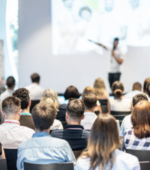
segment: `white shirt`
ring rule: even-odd
[[[3,147],[9,149],[18,149],[19,145],[23,142],[26,141],[32,137],[32,136],[35,132],[35,131],[31,129],[24,126],[20,126],[19,122],[14,120],[5,120],[5,122],[13,122],[11,123],[4,123],[1,125],[0,126],[0,143],[2,143]]]
[[[64,129],[63,128],[62,124],[59,120],[55,119],[53,124],[50,128],[50,130],[60,129]]]
[[[128,99],[122,98],[124,99],[116,99],[113,97],[114,98],[110,98],[110,103],[111,111],[131,111],[131,101]]]
[[[0,100],[2,101],[6,98],[12,96],[12,92],[13,94],[14,90],[8,90],[7,88],[7,90],[3,92],[0,96]]]
[[[139,94],[143,94],[147,96],[148,97],[146,94],[140,91],[136,90],[135,90],[133,91],[132,91],[124,95],[124,98],[129,99],[131,101],[132,101],[133,97]]]
[[[41,87],[36,83],[32,83],[32,84],[26,87],[26,89],[28,89],[30,93],[29,94],[31,100],[40,100],[41,99],[44,92],[44,89]]]
[[[118,63],[114,57],[112,56],[111,55],[110,64],[110,71],[109,69],[110,73],[113,73],[122,72],[122,63],[121,65],[119,64]],[[124,59],[124,54],[122,50],[120,50],[122,49],[118,47],[114,50],[116,55],[116,56],[121,59]]]
[[[137,158],[138,157],[136,157],[132,155],[121,151],[117,149],[116,149],[114,153],[115,154],[114,158],[115,157],[113,166],[111,170],[140,170],[140,167],[139,162]],[[76,165],[75,170],[89,170],[90,168],[90,158],[79,158],[77,161]],[[110,163],[107,164],[109,165],[107,165],[105,170],[110,170]],[[99,167],[98,167],[94,170],[99,170]]]
[[[124,137],[125,133],[126,130],[132,128],[133,126],[131,120],[131,114],[126,116],[125,116],[122,122],[120,130],[120,136]]]
[[[95,113],[91,112],[84,112],[85,117],[83,118],[85,119],[81,120],[81,124],[84,128],[86,130],[91,130],[91,129],[93,125],[93,124],[97,118],[97,115]]]

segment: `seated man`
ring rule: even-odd
[[[97,117],[98,116],[94,113],[96,106],[97,108],[97,96],[93,93],[87,93],[89,94],[85,94],[84,97],[85,110],[84,113],[85,117],[84,118],[81,122],[81,125],[85,128],[83,129],[90,130],[91,130],[92,127],[94,122],[95,122],[95,121]]]
[[[120,130],[120,136],[123,137],[124,137],[125,131],[128,129],[133,127],[132,123],[131,122],[131,114],[127,116],[126,115],[122,122]],[[132,103],[133,107],[132,110],[138,102],[143,100],[147,100],[148,102],[148,99],[146,95],[144,94],[139,94],[135,96],[134,95]]]
[[[34,130],[35,130],[35,127],[33,121],[32,116],[30,112],[31,101],[30,100],[29,96],[29,92],[28,90],[24,88],[21,88],[17,90],[13,93],[13,96],[19,98],[21,101],[21,108],[22,110],[20,120],[20,124],[21,126],[25,126],[30,128]]]
[[[52,125],[56,116],[57,112],[55,108],[46,103],[40,103],[35,106],[32,111],[33,120],[35,125],[36,132],[31,139],[23,143],[19,146],[18,152],[17,169],[20,170],[24,170],[24,162],[27,162],[37,164],[49,164],[56,163],[71,162],[75,163],[77,161],[76,160],[72,151],[69,145],[65,140],[54,138],[49,134],[50,128]]]
[[[33,99],[33,101],[37,100],[41,100],[43,92],[44,92],[44,89],[43,88],[39,86],[40,82],[40,76],[36,73],[35,73],[31,75],[32,84],[26,87],[26,89],[28,89],[30,93],[29,94],[31,102]]]
[[[15,97],[9,97],[4,100],[3,99],[2,106],[2,113],[5,118],[4,124],[0,125],[0,142],[3,146],[4,149],[18,149],[19,144],[20,144],[25,141],[31,138],[35,131],[29,128],[22,126],[20,126],[19,119],[20,121],[21,109],[21,104],[20,99],[19,99]]]
[[[81,124],[81,120],[84,119],[84,109],[85,109],[83,101],[79,99],[74,99],[70,101],[67,106],[66,119],[68,126],[67,124],[66,129],[62,130],[53,130],[51,134],[53,137],[62,138],[60,139],[65,139],[70,145],[73,151],[74,150],[82,150],[86,148],[87,146],[87,142],[90,132],[84,130],[83,126],[79,125]]]
[[[3,92],[0,96],[0,100],[2,101],[6,98],[10,96],[12,96],[12,94],[14,91],[15,85],[15,81],[14,77],[11,76],[7,78],[6,82],[7,90]]]

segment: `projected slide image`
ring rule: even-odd
[[[91,52],[102,54],[102,48],[91,42],[87,40],[92,39],[90,40],[100,43],[112,48],[113,37],[120,37],[120,44],[126,53],[128,46],[150,46],[150,17],[147,17],[150,15],[150,11],[148,8],[150,4],[149,0],[93,0],[52,0],[51,8],[52,26],[52,51],[54,55],[85,54]]]

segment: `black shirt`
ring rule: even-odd
[[[67,105],[65,104],[61,104],[58,109],[59,109],[58,113],[57,114],[56,119],[62,121],[66,121],[65,117],[66,115]]]
[[[51,134],[54,137],[66,140],[70,145],[72,149],[72,150],[76,151],[74,150],[82,150],[86,148],[87,147],[87,143],[90,132],[85,130],[84,130],[83,126],[79,125],[68,125],[67,124],[66,129],[62,130],[53,130]]]

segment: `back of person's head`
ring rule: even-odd
[[[104,79],[98,78],[97,78],[94,83],[94,88],[101,89],[105,89],[105,84],[103,80]]]
[[[81,96],[80,95],[79,92],[77,88],[73,86],[69,86],[66,90],[64,94],[65,100],[72,99],[70,98],[77,99]]]
[[[12,115],[12,116],[16,116],[19,112],[21,109],[21,103],[20,99],[19,99],[16,97],[10,96],[12,97],[7,97],[7,98],[3,100],[2,105],[2,110],[4,114],[8,117]]]
[[[148,83],[146,88],[148,96],[150,97],[150,83]]]
[[[35,73],[31,75],[31,79],[32,83],[39,83],[40,82],[40,78],[39,74]]]
[[[142,91],[142,84],[138,82],[135,82],[133,85],[132,90],[134,91],[135,90]]]
[[[115,36],[114,41],[119,41],[119,39],[120,38],[116,37]]]
[[[92,110],[95,106],[96,108],[97,102],[97,98],[96,94],[92,93],[87,93],[89,94],[85,94],[84,98],[83,102],[84,100],[85,108],[88,110]]]
[[[133,97],[132,104],[134,108],[136,104],[141,101],[144,100],[148,101],[148,99],[146,95],[144,94],[137,94],[137,95]]]
[[[54,104],[57,109],[58,109],[58,108],[60,104],[58,100],[58,98],[57,94],[54,90],[50,89],[46,89],[48,90],[45,90],[42,96],[42,97],[41,101],[45,101],[49,98],[51,98],[53,101],[53,103],[56,103]]]
[[[143,87],[143,92],[147,94],[147,90],[146,87],[147,89],[147,84],[150,83],[150,78],[146,78],[148,79],[145,79]]]
[[[14,88],[15,86],[15,80],[13,76],[11,76],[7,78],[6,83],[7,87],[10,88]]]
[[[115,81],[112,86],[112,91],[114,95],[114,96],[118,98],[122,96],[124,91],[124,87],[122,83],[118,81]]]
[[[55,108],[47,103],[41,103],[37,104],[33,109],[32,112],[33,121],[36,128],[36,129],[41,131],[49,129],[52,125],[56,117],[57,112]]]
[[[95,92],[94,88],[93,88],[89,86],[87,86],[84,90],[82,94],[82,100],[84,100],[84,95],[88,93],[95,93]]]
[[[21,109],[23,110],[28,108],[30,100],[29,93],[29,91],[28,90],[24,88],[21,88],[19,89],[14,92],[13,91],[13,96],[19,98],[21,101]]]
[[[150,103],[147,101],[141,101],[137,103],[133,110],[131,117],[132,124],[134,129],[134,135],[138,138],[140,139],[150,137]]]
[[[67,106],[67,112],[69,116],[72,120],[81,120],[84,114],[85,107],[83,101],[84,100],[78,99],[74,99],[70,101],[69,102]]]
[[[88,169],[95,170],[98,166],[100,169],[103,168],[105,169],[105,167],[108,163],[109,162],[111,163],[111,167],[110,170],[113,166],[114,159],[113,154],[114,150],[120,147],[120,143],[119,134],[117,127],[116,121],[114,117],[108,114],[107,115],[103,114],[101,114],[95,121],[91,130],[91,132],[88,143],[87,150],[82,153],[81,157],[84,156],[88,158],[90,158],[90,164],[92,166]]]

